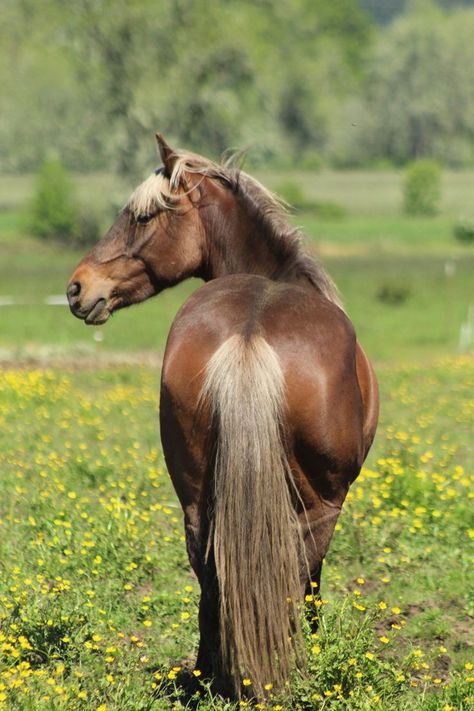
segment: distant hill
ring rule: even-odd
[[[360,7],[368,12],[375,20],[378,24],[385,24],[389,22],[398,15],[404,12],[405,8],[409,5],[409,0],[359,0]],[[460,7],[474,6],[474,0],[438,0],[438,4],[442,7],[448,10]]]
[[[368,12],[372,15],[377,23],[384,24],[390,22],[396,15],[400,14],[405,10],[406,0],[359,0],[360,7]]]

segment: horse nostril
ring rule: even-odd
[[[81,286],[79,282],[73,282],[69,287],[67,291],[67,294],[68,298],[73,298],[79,295],[81,290]]]

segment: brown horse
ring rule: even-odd
[[[243,675],[251,678],[253,694],[261,697],[267,684],[282,685],[295,659],[303,664],[297,602],[319,585],[321,566],[348,488],[357,476],[373,440],[378,416],[378,396],[375,376],[325,270],[302,250],[299,233],[290,226],[284,209],[274,196],[247,174],[171,148],[158,136],[163,166],[137,188],[107,234],[82,260],[67,285],[71,312],[89,324],[103,324],[116,309],[142,301],[193,275],[206,281],[182,306],[169,333],[162,373],[161,404],[161,438],[169,472],[183,509],[189,559],[201,585],[198,668],[239,696]]]

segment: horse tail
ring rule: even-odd
[[[263,337],[234,335],[223,343],[208,362],[202,392],[202,401],[210,406],[215,437],[215,456],[213,496],[207,557],[214,556],[219,595],[219,622],[220,644],[218,665],[222,676],[231,683],[236,693],[240,695],[243,676],[250,678],[252,695],[263,696],[266,684],[281,685],[287,679],[293,662],[305,664],[297,603],[300,593],[300,565],[304,555],[301,530],[292,498],[297,497],[284,443],[283,426],[285,402],[283,373],[276,353]]]

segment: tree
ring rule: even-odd
[[[374,160],[386,158],[398,164],[424,157],[432,157],[442,162],[453,164],[469,163],[473,159],[474,101],[474,50],[472,39],[474,28],[474,11],[463,10],[447,16],[431,3],[424,0],[415,4],[413,11],[399,18],[380,35],[368,68],[365,95],[351,105],[346,104],[342,109],[356,126],[345,146],[346,160]],[[341,119],[334,121],[339,133],[334,139],[335,153],[341,152]]]
[[[299,161],[311,151],[324,152],[332,113],[339,100],[361,80],[364,58],[370,39],[370,22],[354,0],[317,0],[297,0],[293,3],[241,0],[80,0],[65,5],[61,0],[5,0],[3,11],[9,26],[7,31],[0,29],[0,80],[9,100],[0,119],[0,155],[9,169],[34,169],[54,148],[66,166],[81,170],[107,166],[129,174],[140,173],[150,157],[150,137],[157,128],[169,134],[177,143],[214,155],[231,146],[251,146],[252,154],[264,160],[287,156]]]

